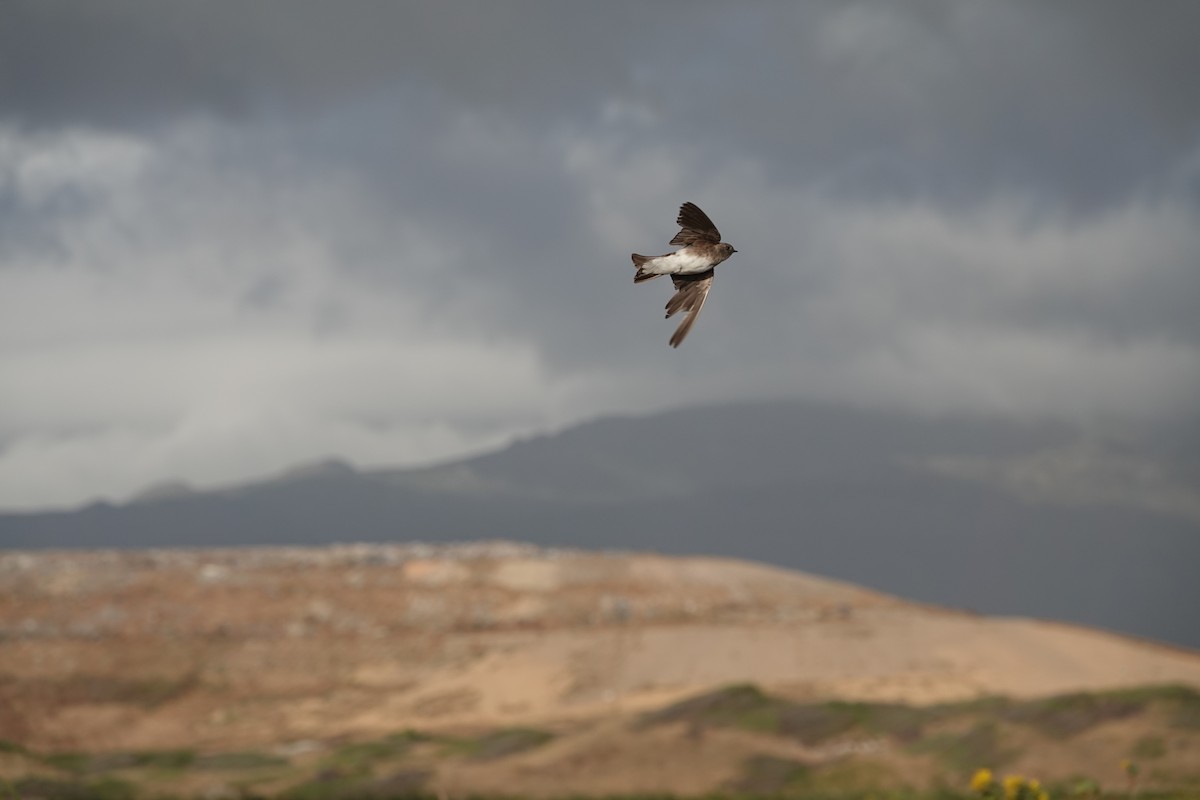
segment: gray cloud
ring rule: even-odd
[[[985,196],[997,188],[1038,186],[1080,204],[1102,204],[1166,175],[1180,154],[1193,148],[1200,131],[1200,108],[1184,77],[1200,72],[1200,56],[1190,41],[1200,16],[1192,2],[1157,3],[1153,14],[1117,2],[1015,3],[877,2],[742,5],[613,3],[569,6],[545,2],[369,3],[203,2],[9,3],[0,42],[0,105],[26,124],[140,125],[200,111],[236,118],[259,118],[265,113],[306,114],[361,96],[395,93],[401,105],[415,92],[458,107],[498,110],[523,126],[568,121],[589,125],[604,103],[616,97],[639,106],[686,141],[769,159],[775,171],[793,180],[820,178],[874,198],[883,188],[903,196],[927,192],[953,200]]]
[[[221,482],[333,453],[366,463],[415,463],[500,442],[515,434],[597,415],[721,399],[797,395],[908,409],[1060,417],[1107,429],[1193,421],[1200,388],[1200,270],[1200,105],[1183,76],[1200,73],[1200,55],[1188,36],[1200,21],[1194,3],[1158,3],[1152,15],[1121,3],[596,4],[512,3],[76,3],[8,3],[0,33],[0,352],[0,506],[28,506],[130,492],[167,476]],[[661,311],[669,286],[630,284],[629,251],[666,252],[676,206],[687,198],[706,208],[741,252],[725,266],[692,341],[673,353]]]
[[[675,11],[647,9],[628,3],[604,7],[570,7],[544,2],[456,2],[453,7],[432,3],[353,2],[339,5],[271,0],[250,6],[227,1],[162,4],[117,1],[100,6],[86,2],[14,3],[5,11],[9,22],[1,36],[4,76],[0,100],[32,124],[59,124],[84,119],[108,125],[141,124],[199,110],[230,117],[252,117],[271,111],[303,112],[342,101],[348,94],[370,94],[402,83],[466,104],[502,104],[557,114],[574,99],[586,104],[597,90],[620,89],[627,69],[623,62],[640,42],[651,43],[650,31],[668,24]]]

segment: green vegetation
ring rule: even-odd
[[[1033,726],[1046,735],[1055,738],[1070,738],[1104,722],[1129,717],[1143,712],[1148,704],[1146,700],[1119,696],[1113,693],[1076,693],[1013,705],[1004,712],[1004,719]]]
[[[757,756],[750,759],[744,764],[742,775],[736,780],[731,788],[739,792],[762,795],[801,790],[808,782],[812,770],[801,762],[770,756]]]
[[[195,752],[188,750],[169,750],[165,751],[132,752],[128,753],[119,752],[96,754],[87,754],[68,752],[48,755],[41,758],[42,762],[49,766],[77,775],[91,775],[111,772],[119,770],[146,769],[170,772],[178,772],[195,765],[197,758]]]
[[[930,713],[920,709],[894,704],[851,703],[834,701],[815,705],[795,705],[781,719],[780,733],[808,744],[820,743],[851,732],[856,732],[870,736],[890,736],[903,741],[912,741],[920,736],[922,728],[932,717]]]
[[[429,776],[428,771],[403,767],[402,762],[417,743],[441,740],[416,731],[406,730],[377,740],[349,743],[341,746],[319,760],[315,772],[308,778],[286,790],[279,796],[288,800],[338,800],[353,798],[406,797],[421,789]]]
[[[278,796],[283,800],[357,800],[361,798],[413,798],[425,796],[422,792],[432,773],[427,770],[410,768],[392,769],[377,776],[370,767],[360,766],[358,772],[351,772],[344,768],[323,768],[310,778],[285,790]]]
[[[335,770],[328,770],[318,773],[309,780],[296,785],[284,791],[279,797],[283,800],[340,800],[344,798],[358,798],[368,796],[367,781],[361,776],[348,775]]]
[[[1037,779],[1029,779],[1019,775],[1007,775],[1000,781],[995,779],[990,769],[983,768],[976,771],[970,782],[970,787],[975,794],[985,800],[1049,800],[1050,795]]]
[[[1021,701],[992,697],[925,707],[912,707],[898,704],[840,702],[800,703],[769,695],[754,685],[739,684],[688,699],[641,717],[640,726],[683,722],[695,728],[729,727],[792,738],[812,746],[843,736],[886,736],[908,744],[921,744],[929,725],[981,717],[1031,727],[1045,735],[1057,739],[1070,738],[1106,722],[1134,717],[1156,706],[1166,711],[1173,727],[1200,729],[1200,693],[1188,687],[1170,685],[1104,692],[1075,693],[1037,700]],[[977,732],[969,735],[976,750],[987,750],[984,744],[992,734]],[[975,764],[968,751],[957,761],[962,769],[971,769]]]
[[[730,741],[762,742],[762,751],[743,760],[735,776],[704,800],[742,800],[796,797],[817,800],[1106,800],[1200,800],[1200,781],[1172,756],[1195,745],[1200,692],[1176,685],[1107,692],[1079,693],[1029,701],[989,698],[924,707],[884,703],[799,702],[769,694],[754,685],[736,685],[694,697],[637,718],[629,736],[666,724],[682,725],[683,731],[652,731],[653,738],[703,744],[706,729],[741,730]],[[267,752],[198,753],[191,750],[39,754],[16,742],[0,741],[0,755],[16,766],[15,777],[0,780],[0,798],[59,800],[165,800],[175,785],[222,787],[232,797],[295,800],[343,800],[432,797],[443,771],[472,770],[547,745],[557,734],[534,728],[517,727],[453,736],[407,730],[364,742],[326,742],[291,759]],[[1130,721],[1149,714],[1129,728],[1113,727],[1111,733],[1124,736],[1125,761],[1094,767],[1109,794],[1090,775],[1076,775],[1048,785],[1017,775],[994,775],[990,770],[1010,768],[1041,743],[1068,741],[1098,726]],[[1150,791],[1143,784],[1180,786],[1175,793]],[[905,780],[918,780],[933,790],[909,787]],[[649,800],[649,796],[628,796],[623,800]]]
[[[42,760],[47,765],[63,771],[75,774],[84,774],[88,769],[92,757],[86,754],[70,752],[65,752],[47,755]]]
[[[1155,703],[1168,710],[1169,716],[1169,723],[1173,728],[1200,730],[1200,691],[1184,686],[1171,685],[1131,691],[1144,693],[1148,702]]]
[[[863,730],[869,714],[866,708],[858,704],[836,703],[809,705],[796,705],[788,707],[781,716],[778,733],[798,740],[806,744],[815,745],[856,730]]]
[[[964,732],[942,733],[925,738],[910,747],[913,752],[933,755],[950,770],[959,776],[968,774],[980,764],[987,764],[997,767],[1010,763],[1020,753],[1003,745],[997,723],[983,720]]]
[[[1143,737],[1136,742],[1130,754],[1135,758],[1146,760],[1158,759],[1164,757],[1167,752],[1167,747],[1163,737],[1155,735],[1149,735]]]
[[[738,727],[750,730],[777,733],[780,714],[787,702],[768,696],[757,685],[739,684],[710,693],[691,698],[643,716],[641,722],[642,727],[665,723],[684,722],[695,724]]]
[[[238,751],[240,752],[221,753],[198,756],[194,757],[194,762],[189,762],[196,770],[219,771],[233,771],[256,770],[285,767],[290,763],[287,759],[279,756],[251,751]]]
[[[825,783],[797,762],[763,756],[746,765],[745,774],[726,790],[696,797],[663,793],[637,793],[599,796],[571,795],[551,796],[564,800],[726,800],[889,800],[1038,800],[1038,795],[1031,792],[1028,780],[1010,798],[1002,785],[994,794],[984,795],[945,788],[925,791],[901,788],[843,788]],[[426,788],[428,773],[413,772],[394,775],[391,782],[358,783],[314,780],[289,789],[276,796],[281,800],[440,800],[439,795]],[[140,793],[131,784],[111,779],[87,784],[32,778],[13,783],[10,795],[0,780],[0,800],[14,797],[44,800],[164,800],[164,795]],[[1047,800],[1130,800],[1127,791],[1100,793],[1092,782],[1081,782],[1079,792],[1069,789],[1045,792]],[[1197,800],[1200,796],[1196,791],[1139,791],[1136,796],[1140,800]],[[524,800],[518,794],[466,795],[467,800]],[[265,800],[265,795],[244,792],[234,795],[249,800]]]
[[[3,739],[0,739],[0,754],[9,753],[24,755],[28,754],[28,749],[18,743]]]
[[[105,676],[83,674],[59,681],[30,681],[26,690],[32,693],[43,693],[55,696],[57,704],[114,704],[131,705],[146,709],[151,709],[184,695],[196,685],[197,677],[190,675],[174,678],[122,679]]]
[[[1162,709],[1167,715],[1170,727],[1186,729],[1200,729],[1200,691],[1184,685],[1169,684],[1117,690],[1067,695],[1034,702],[1044,707],[1057,705],[1058,715],[1082,717],[1091,716],[1091,724],[1140,713],[1152,708]]]
[[[869,796],[880,796],[880,787],[890,786],[897,787],[901,784],[892,771],[882,764],[868,760],[842,760],[819,766],[808,765],[798,761],[772,756],[755,756],[746,761],[738,778],[729,784],[728,789],[738,795],[765,796],[839,797],[854,798]]]
[[[854,731],[875,735],[891,735],[904,740],[914,739],[929,716],[928,711],[894,704],[873,704],[836,701],[810,704],[797,703],[768,695],[756,686],[742,684],[689,699],[644,716],[641,725],[646,726],[668,723],[684,722],[694,727],[721,726],[784,736],[813,746]]]
[[[514,755],[540,746],[553,739],[554,735],[545,731],[528,728],[509,728],[487,734],[476,739],[471,757],[476,760],[492,760]]]
[[[523,752],[543,745],[554,738],[553,733],[531,728],[505,728],[472,738],[449,738],[443,740],[443,752],[449,755],[461,756],[480,761],[497,759]]]
[[[542,745],[554,738],[553,733],[531,728],[506,728],[471,737],[433,736],[410,730],[388,736],[382,739],[343,745],[320,760],[315,772],[307,779],[284,791],[280,796],[286,800],[349,800],[353,798],[415,797],[424,788],[432,773],[427,769],[404,763],[414,746],[423,743],[434,744],[442,756],[480,761],[504,758]]]
[[[34,777],[28,777],[13,782],[11,787],[17,798],[38,798],[42,800],[134,800],[140,795],[137,786],[129,781],[108,777],[90,782]]]
[[[369,774],[377,763],[402,756],[411,745],[407,742],[394,742],[385,740],[349,744],[341,747],[323,761],[323,768],[351,775]]]

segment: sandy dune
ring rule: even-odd
[[[501,543],[444,548],[375,545],[309,549],[4,554],[0,559],[0,699],[12,711],[0,718],[0,737],[47,749],[259,745],[338,735],[369,735],[406,728],[549,723],[572,719],[600,720],[732,683],[752,682],[798,698],[849,698],[926,703],[998,693],[1018,697],[1156,683],[1200,684],[1200,655],[1092,630],[1033,620],[986,618],[912,603],[814,576],[728,560],[548,551]]]

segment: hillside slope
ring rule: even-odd
[[[721,559],[583,553],[498,543],[450,547],[361,545],[335,547],[190,551],[23,552],[0,555],[0,636],[5,654],[0,670],[0,738],[47,750],[258,747],[312,738],[378,735],[404,729],[543,725],[639,712],[729,684],[756,683],[791,698],[884,700],[923,704],[997,694],[1021,698],[1080,690],[1171,683],[1200,687],[1200,655],[1057,623],[976,616],[914,603],[816,576]]]

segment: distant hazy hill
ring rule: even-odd
[[[340,541],[454,541],[501,538],[584,548],[621,548],[749,558],[848,580],[911,598],[986,612],[1058,618],[1199,647],[1200,501],[1182,469],[1135,449],[1087,442],[1068,426],[919,418],[806,404],[770,404],[684,410],[644,418],[608,419],[522,442],[492,454],[428,469],[358,471],[336,460],[292,471],[276,479],[215,491],[190,491],[175,484],[151,491],[124,505],[96,504],[76,511],[0,515],[0,545],[11,548],[283,544],[316,544]]]

